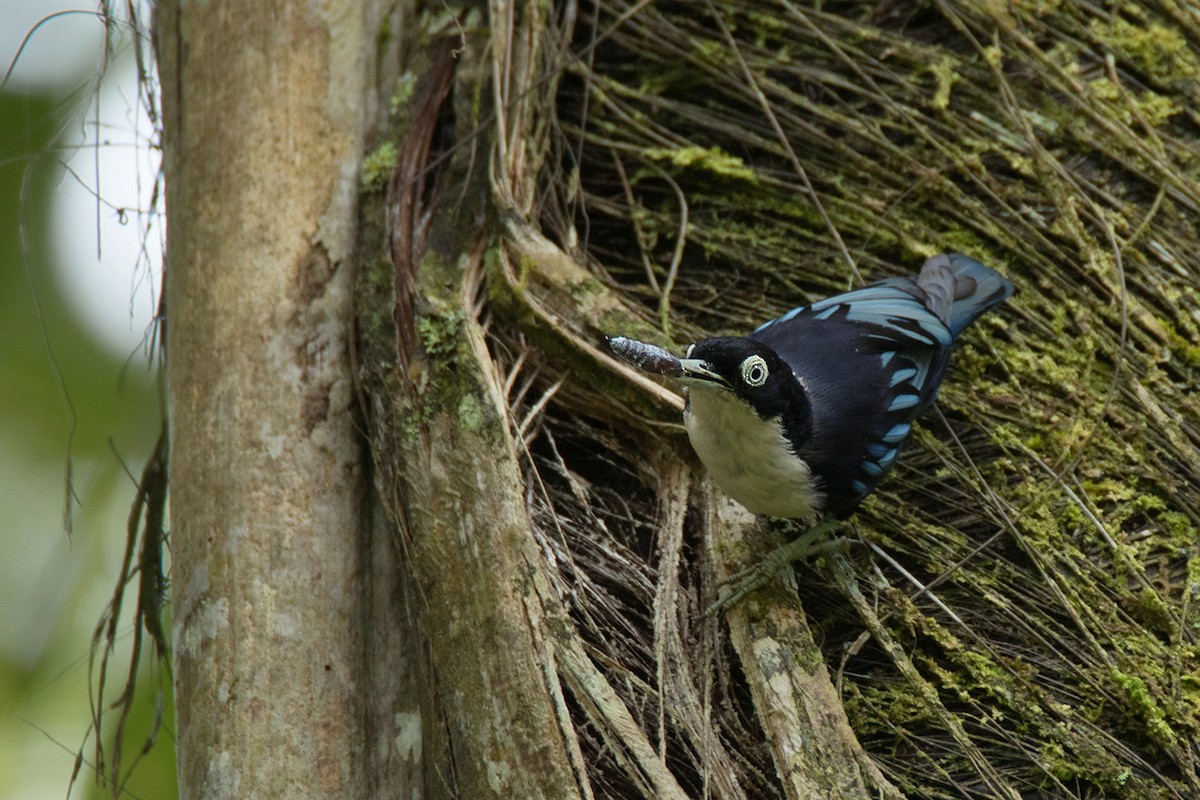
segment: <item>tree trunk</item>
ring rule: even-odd
[[[381,772],[372,754],[396,738],[369,740],[380,703],[391,721],[390,696],[373,693],[372,670],[400,669],[403,656],[371,647],[366,631],[394,624],[383,602],[369,603],[375,579],[387,579],[389,565],[368,560],[372,532],[365,511],[364,453],[355,423],[354,384],[349,355],[358,175],[366,135],[375,121],[375,46],[387,3],[301,3],[282,1],[241,5],[164,2],[157,5],[158,57],[164,101],[163,137],[170,232],[166,285],[171,443],[172,586],[178,765],[182,797],[366,797],[380,787]]]

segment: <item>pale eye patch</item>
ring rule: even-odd
[[[769,374],[769,370],[765,361],[761,356],[753,355],[745,359],[740,366],[741,376],[744,383],[753,388],[761,387],[766,381]]]

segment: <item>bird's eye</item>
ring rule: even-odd
[[[760,387],[766,382],[769,371],[765,361],[761,356],[753,355],[743,361],[740,368],[743,381],[750,387]]]
[[[685,358],[691,358],[696,345],[693,343],[690,344],[685,352]]]

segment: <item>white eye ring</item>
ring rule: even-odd
[[[760,356],[756,355],[752,355],[743,361],[740,366],[741,374],[744,383],[751,387],[761,387],[766,381],[769,374],[769,369],[764,359]]]
[[[695,343],[691,343],[688,347],[685,352],[685,358],[691,358],[693,352],[695,348]]]

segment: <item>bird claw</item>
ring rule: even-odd
[[[793,562],[815,554],[844,548],[849,543],[842,537],[823,540],[819,539],[826,531],[821,525],[773,550],[753,565],[734,574],[722,582],[720,586],[732,586],[732,590],[705,609],[704,616],[710,617],[730,609],[751,593],[765,585],[781,570]]]

